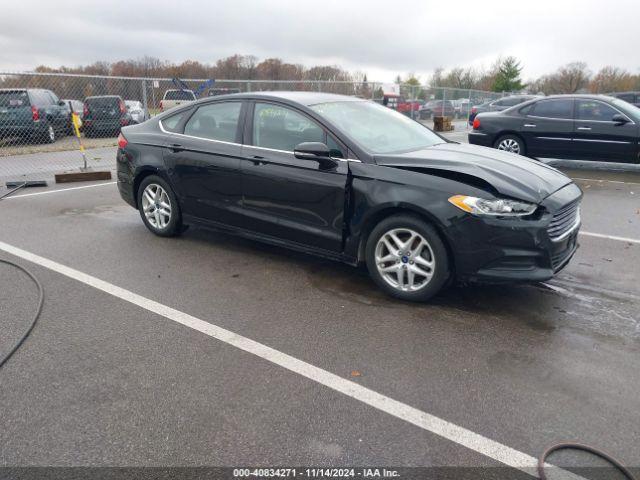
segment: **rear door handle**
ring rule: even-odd
[[[585,131],[589,131],[593,129],[590,127],[578,127],[577,130]]]
[[[522,126],[529,128],[535,128],[536,126],[536,124],[532,124],[529,123],[525,124]]]
[[[252,161],[254,165],[262,165],[267,163],[264,161],[264,157],[259,155],[254,155],[252,156],[251,157],[251,161]]]
[[[183,151],[184,149],[183,145],[176,143],[172,143],[174,144],[170,144],[169,148],[173,151],[176,152]]]

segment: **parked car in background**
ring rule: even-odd
[[[208,96],[216,96],[230,94],[239,93],[242,91],[238,88],[218,87],[214,88],[210,88],[208,91]]]
[[[469,124],[473,124],[476,115],[485,112],[489,112],[502,111],[506,109],[522,103],[536,98],[540,98],[540,96],[534,95],[513,95],[494,100],[472,107],[469,116]]]
[[[471,109],[471,104],[469,99],[459,99],[457,100],[453,100],[452,102],[454,106],[454,114],[456,118],[466,118],[469,116]]]
[[[581,190],[571,179],[557,170],[516,155],[448,141],[421,124],[377,103],[347,96],[313,92],[261,92],[206,98],[123,130],[117,145],[118,190],[123,199],[140,212],[141,220],[152,233],[165,237],[181,234],[184,224],[197,224],[355,265],[365,264],[377,286],[389,294],[405,300],[426,301],[453,281],[515,282],[548,280],[567,264],[577,249]]]
[[[74,134],[74,130],[73,125],[71,118],[71,112],[75,113],[78,117],[80,121],[80,125],[79,128],[82,129],[82,121],[84,110],[84,104],[82,101],[73,99],[63,99],[62,101],[64,102],[66,107],[69,114],[69,134],[72,135]]]
[[[87,97],[84,102],[83,125],[85,136],[90,137],[98,135],[118,135],[122,127],[132,124],[132,118],[127,109],[123,100],[120,96],[108,95],[103,96],[95,96]]]
[[[125,100],[125,105],[128,111],[132,118],[132,122],[137,124],[145,121],[150,117],[148,112],[140,101],[129,100]]]
[[[69,130],[70,115],[68,107],[52,91],[44,89],[0,89],[0,139],[9,138],[19,138],[24,141],[53,143],[58,136],[67,135]]]
[[[616,92],[608,94],[613,97],[618,98],[634,105],[635,106],[640,108],[640,92],[634,91],[628,92]]]
[[[453,103],[448,100],[432,100],[421,106],[419,110],[419,115],[420,119],[429,119],[435,116],[439,116],[454,117],[455,113],[455,109]]]
[[[191,90],[170,89],[165,91],[162,101],[160,103],[160,111],[166,111],[183,104],[192,102],[196,100],[195,93]]]
[[[469,134],[469,143],[491,147],[531,157],[542,157],[639,163],[640,109],[622,100],[613,97],[601,95],[557,95],[530,101],[501,112],[485,113],[479,114],[474,120],[473,129]]]
[[[398,101],[397,110],[407,116],[414,118],[419,118],[419,109],[424,103],[423,101],[412,99],[414,100],[408,100],[403,97],[399,97]]]

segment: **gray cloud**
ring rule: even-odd
[[[87,64],[99,60],[111,61],[148,55],[179,62],[188,59],[210,62],[233,53],[253,54],[261,58],[276,57],[310,66],[319,63],[331,63],[368,72],[371,79],[390,80],[397,74],[412,72],[425,76],[439,66],[446,67],[489,64],[500,55],[516,55],[522,60],[527,78],[548,72],[569,61],[583,60],[594,70],[611,63],[637,73],[640,66],[636,51],[640,34],[636,26],[638,15],[637,0],[617,0],[604,6],[600,0],[539,0],[535,2],[484,2],[461,0],[450,2],[417,1],[395,2],[373,0],[363,1],[327,0],[313,2],[301,0],[254,1],[239,0],[164,2],[157,0],[114,0],[97,3],[62,0],[51,2],[24,0],[3,5],[0,20],[0,70],[30,69],[42,63],[52,66]]]

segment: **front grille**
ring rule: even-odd
[[[549,237],[553,240],[560,238],[574,227],[579,218],[579,208],[580,204],[579,200],[571,203],[561,208],[561,209],[554,213],[553,217],[547,229]]]
[[[552,268],[555,270],[571,255],[574,250],[575,246],[575,242],[572,242],[569,247],[562,251],[551,257]]]

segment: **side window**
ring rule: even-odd
[[[519,104],[525,101],[525,99],[521,97],[511,97],[513,98],[508,98],[504,100],[503,101],[503,105],[506,106],[514,106]]]
[[[578,100],[577,111],[577,119],[585,121],[612,121],[613,116],[619,113],[618,111],[606,104],[598,101],[590,100]]]
[[[345,158],[345,154],[341,146],[337,142],[331,135],[327,135],[327,141],[326,143],[330,150],[330,156],[334,158]]]
[[[253,142],[255,146],[292,152],[297,144],[304,142],[324,142],[324,132],[322,128],[309,118],[288,108],[266,103],[256,103],[254,112],[253,125]]]
[[[573,119],[573,100],[569,99],[554,99],[552,100],[545,100],[536,102],[529,114],[539,117],[562,119]]]
[[[161,120],[162,127],[167,131],[177,133],[177,128],[180,123],[185,116],[190,112],[187,110],[171,116]]]
[[[503,106],[504,104],[504,100],[497,100],[499,101],[495,101],[491,104],[494,106]]]
[[[519,113],[523,115],[526,115],[530,114],[531,111],[534,104],[529,104],[519,109]]]
[[[46,95],[47,95],[51,104],[57,104],[59,101],[58,97],[52,92],[50,91],[46,91]]]
[[[241,107],[241,102],[226,102],[210,104],[200,107],[191,117],[185,126],[184,134],[207,139],[229,142],[235,142]]]
[[[30,94],[32,99],[32,103],[36,106],[38,107],[42,107],[46,106],[48,102],[44,100],[42,92],[37,90],[34,90],[30,92]]]

